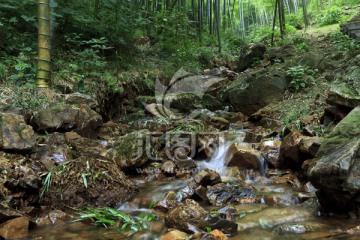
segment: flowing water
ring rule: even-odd
[[[236,210],[235,221],[238,225],[238,235],[229,237],[231,239],[260,240],[294,239],[360,239],[360,222],[355,219],[347,219],[343,216],[324,216],[319,212],[314,192],[307,193],[293,183],[272,180],[276,175],[283,176],[288,173],[273,171],[273,178],[266,178],[265,174],[267,170],[264,159],[260,159],[261,171],[253,176],[251,172],[245,173],[247,177],[245,182],[256,190],[257,196],[256,203],[233,206]],[[52,226],[40,227],[30,233],[26,240],[44,239],[49,240],[56,240],[75,239],[79,240],[116,239],[157,239],[167,231],[162,219],[150,223],[150,229],[129,236],[125,233],[111,229],[103,229],[90,226],[78,222]],[[189,181],[180,180],[147,182],[143,180],[134,180],[140,190],[132,200],[119,206],[119,210],[135,215],[144,212],[151,212],[149,206],[153,203],[162,199],[165,193],[182,189],[187,185]],[[224,165],[224,158],[229,147],[234,141],[227,141],[215,151],[210,161],[199,162],[198,172],[205,167],[219,172],[225,181],[231,181],[232,177],[227,176],[228,170]],[[204,204],[203,207],[210,211],[215,208]]]

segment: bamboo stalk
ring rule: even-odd
[[[38,88],[48,88],[49,84],[51,80],[51,38],[50,15],[50,9],[49,0],[38,0],[38,56],[38,60],[37,79],[36,84]]]

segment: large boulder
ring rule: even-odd
[[[122,169],[133,169],[142,167],[143,165],[147,163],[149,159],[146,155],[146,148],[144,143],[148,130],[139,130],[141,131],[136,131],[121,137],[114,143],[114,147],[110,149],[106,154],[107,158],[112,160]]]
[[[102,118],[99,114],[92,110],[89,106],[82,104],[79,106],[75,106],[64,104],[60,104],[44,109],[35,112],[31,121],[31,125],[38,131],[54,132],[61,131],[69,131],[73,130],[77,132],[81,135],[85,137],[94,137],[96,134],[96,130],[103,124]]]
[[[332,105],[338,105],[353,108],[360,105],[360,68],[357,66],[350,66],[342,76],[336,80],[335,84],[332,84],[329,92],[327,102]],[[360,58],[360,55],[357,57]]]
[[[246,115],[250,115],[254,113],[260,109],[271,103],[281,99],[285,91],[288,84],[284,71],[277,69],[271,70],[261,70],[240,75],[236,80],[229,84],[226,88],[222,89],[221,97],[223,101],[229,101],[233,106],[235,111],[240,111]]]
[[[237,70],[239,71],[243,71],[250,67],[257,62],[263,59],[264,59],[264,55],[266,50],[266,48],[265,44],[261,43],[255,43],[246,48],[241,52],[239,60],[237,66]]]
[[[317,193],[320,202],[325,209],[329,210],[348,211],[353,210],[353,206],[360,203],[359,195],[360,193],[360,107],[357,107],[335,127],[331,133],[324,140],[318,152],[317,158],[309,167],[308,173],[311,183],[319,190]]]
[[[36,136],[31,126],[27,125],[24,120],[24,117],[19,115],[8,113],[0,113],[0,148],[4,150],[19,151],[24,152],[32,150],[36,145]]]

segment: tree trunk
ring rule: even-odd
[[[51,37],[50,14],[50,9],[49,0],[38,0],[38,60],[37,79],[36,84],[38,88],[48,88],[49,84],[51,80]]]

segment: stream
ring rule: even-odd
[[[301,184],[292,179],[290,172],[271,169],[267,169],[264,159],[260,161],[261,169],[256,172],[247,170],[242,173],[245,183],[256,191],[257,199],[255,203],[243,204],[232,206],[236,211],[233,217],[238,226],[238,235],[229,237],[229,239],[263,240],[268,239],[360,239],[360,226],[356,219],[347,219],[346,216],[328,215],[324,214],[319,210],[314,191],[304,191],[303,187],[296,187]],[[79,222],[75,222],[49,226],[39,227],[32,231],[24,240],[61,240],[70,239],[83,240],[112,239],[156,240],[167,232],[163,218],[149,223],[149,230],[140,231],[130,236],[125,232],[92,226]],[[187,186],[190,180],[181,180],[147,181],[140,179],[133,179],[140,191],[129,201],[119,206],[118,210],[134,215],[142,213],[151,213],[150,207],[153,203],[163,199],[165,194],[169,191],[177,192]],[[220,175],[223,182],[230,182],[236,180],[224,165],[224,158],[229,147],[233,141],[228,141],[216,150],[210,161],[198,162],[198,171],[207,168],[217,171]],[[220,207],[215,207],[203,202],[198,203],[209,212],[218,210]]]

